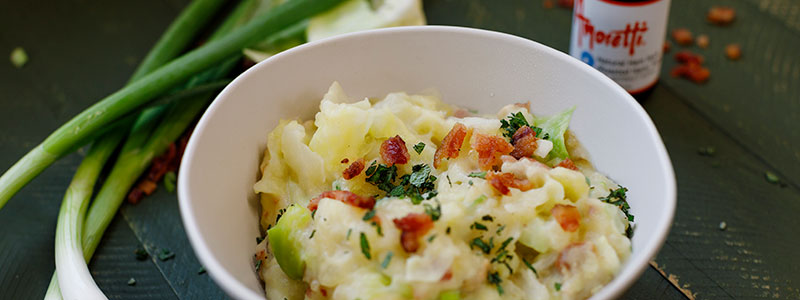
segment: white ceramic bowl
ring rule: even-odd
[[[490,113],[509,103],[530,101],[533,113],[549,115],[571,106],[577,106],[569,127],[589,152],[596,168],[628,188],[629,201],[636,219],[633,252],[616,278],[591,299],[608,299],[618,296],[635,281],[663,243],[672,221],[676,199],[675,179],[668,155],[657,131],[644,110],[624,90],[603,74],[559,51],[520,37],[489,31],[452,27],[427,26],[384,29],[346,35],[301,46],[275,56],[253,67],[237,78],[220,93],[199,122],[185,152],[178,185],[182,218],[189,238],[199,259],[219,286],[232,297],[242,299],[264,299],[264,293],[254,271],[253,260],[255,237],[259,235],[258,202],[252,187],[259,174],[258,168],[266,145],[267,135],[282,119],[297,118],[310,119],[318,109],[319,100],[333,81],[339,81],[351,97],[380,96],[396,91],[418,92],[431,87],[440,91],[444,101]]]

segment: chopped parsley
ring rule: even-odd
[[[158,255],[159,260],[164,261],[171,259],[175,257],[175,253],[172,252],[168,249],[165,248],[161,250],[161,251]]]
[[[429,244],[430,243],[436,238],[436,234],[431,235],[428,239]]]
[[[426,145],[425,143],[421,142],[419,142],[419,143],[413,146],[414,151],[419,154],[423,151]]]
[[[207,273],[206,272],[205,268],[202,265],[197,271],[198,276],[199,275]]]
[[[370,246],[366,236],[362,231],[360,234],[360,242],[361,250],[365,257],[369,260],[371,259],[370,248]]]
[[[449,175],[446,175],[446,178],[450,187],[452,187],[452,183],[450,178]]]
[[[401,176],[398,181],[397,167],[394,165],[390,167],[383,164],[378,164],[374,160],[364,175],[367,175],[366,182],[373,184],[381,190],[385,192],[387,197],[406,197],[411,199],[412,203],[418,204],[425,199],[430,199],[436,196],[435,185],[436,177],[430,174],[432,170],[430,166],[426,164],[417,164],[412,167],[412,173]]]
[[[522,258],[523,263],[531,270],[533,271],[533,272],[537,277],[538,279],[538,273],[537,271],[530,262],[529,263],[526,259]]]
[[[383,236],[382,229],[381,225],[379,223],[375,222],[371,222],[371,225],[376,227],[377,234],[380,236]]]
[[[143,248],[139,248],[134,251],[137,260],[142,261],[146,260],[148,256],[148,252],[144,249]]]
[[[506,247],[513,241],[513,237],[509,237],[502,243],[500,248],[498,248],[498,252],[505,250]]]
[[[491,252],[492,246],[484,242],[481,238],[477,237],[472,240],[470,247],[472,250],[474,246],[475,247],[481,248],[479,249],[486,254],[488,254]]]
[[[311,234],[310,233],[309,239],[312,239],[314,236],[316,232],[316,229],[314,229]]]
[[[388,266],[393,256],[393,252],[389,251],[385,257],[381,264],[381,268],[385,270]]]
[[[554,282],[554,287],[556,291],[560,291],[560,290],[562,286],[562,284],[557,282],[555,284]]]
[[[490,215],[484,215],[482,218],[483,221],[487,221],[491,222],[495,219]]]
[[[489,229],[486,226],[480,223],[476,222],[474,222],[470,227],[470,229],[481,230],[486,231]]]
[[[425,211],[425,213],[429,215],[431,217],[432,221],[436,221],[440,219],[441,215],[441,204],[440,204],[437,199],[435,207],[427,203],[423,204]]]
[[[352,232],[352,228],[349,228],[346,235],[346,240],[349,240],[349,238]]]
[[[135,278],[131,277],[127,282],[127,285],[132,286],[136,284],[136,282]]]
[[[530,125],[521,112],[519,112],[510,114],[506,119],[501,120],[501,130],[503,131],[503,135],[509,139],[511,139],[516,131],[520,128],[524,126],[529,126],[535,133],[536,137],[540,137],[542,134],[542,129],[538,127]],[[545,139],[549,139],[549,134],[546,134],[541,138]]]
[[[499,234],[505,229],[506,225],[501,225],[496,231],[497,234]]]
[[[364,221],[368,221],[374,218],[375,214],[376,214],[376,210],[372,209],[373,210],[369,210],[363,217],[362,220]]]
[[[627,203],[626,196],[627,188],[620,186],[618,189],[610,190],[609,196],[598,198],[602,201],[613,205],[618,207],[626,216],[629,222],[634,222],[634,216],[629,212],[630,208],[629,204]],[[630,225],[626,231],[626,235],[630,238],[632,235],[632,229]]]
[[[468,177],[480,178],[485,179],[485,177],[487,174],[486,170],[481,172],[470,172],[472,173],[468,174]]]
[[[503,295],[504,291],[501,285],[502,281],[500,277],[498,272],[494,272],[487,274],[487,281],[491,284],[497,285],[496,286],[499,295]]]
[[[448,234],[449,235],[451,231],[451,227],[449,225],[446,229],[446,234]]]

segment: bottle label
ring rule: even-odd
[[[626,2],[610,0],[575,0],[570,48],[570,55],[581,60],[605,74],[631,93],[635,93],[645,90],[653,85],[659,78],[670,0],[647,0],[635,2]]]

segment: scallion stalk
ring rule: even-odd
[[[81,242],[84,217],[98,177],[109,157],[126,134],[133,121],[133,116],[121,120],[117,126],[94,142],[75,174],[66,192],[59,214],[56,232],[55,251],[57,271],[52,277],[44,299],[61,299],[64,295],[68,299],[104,299],[105,297],[96,285],[89,273]],[[171,60],[183,51],[225,1],[221,0],[196,0],[186,7],[168,28],[131,77],[129,82],[133,82]],[[60,285],[57,274],[59,270],[66,282]],[[60,286],[66,287],[63,295]],[[0,200],[0,208],[4,202]]]
[[[21,188],[56,160],[86,142],[88,138],[114,121],[138,108],[157,96],[194,75],[235,54],[245,47],[257,42],[284,28],[332,7],[343,0],[292,0],[280,5],[216,41],[210,42],[186,54],[103,99],[64,124],[15,164],[0,177],[0,209]]]

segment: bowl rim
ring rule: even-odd
[[[432,32],[446,34],[458,34],[487,39],[499,39],[541,52],[562,62],[575,66],[603,83],[625,99],[623,103],[633,109],[644,122],[647,131],[654,139],[658,164],[662,166],[665,181],[666,218],[656,225],[655,242],[642,250],[645,255],[631,256],[625,263],[634,266],[626,273],[617,273],[614,278],[589,299],[612,299],[620,296],[638,279],[663,245],[665,241],[673,220],[677,201],[677,186],[673,167],[665,146],[652,120],[641,105],[617,83],[597,70],[563,52],[529,39],[505,33],[482,29],[454,26],[426,25],[424,26],[410,26],[376,29],[340,35],[301,45],[275,55],[255,65],[239,75],[216,96],[196,125],[195,132],[202,132],[208,125],[210,116],[243,81],[285,56],[298,55],[309,49],[324,47],[329,44],[356,40],[377,35],[389,35],[396,33]],[[198,222],[192,212],[192,203],[189,199],[190,193],[188,187],[191,175],[186,172],[179,172],[178,185],[178,196],[180,212],[184,227],[191,245],[198,259],[218,286],[230,296],[237,299],[263,299],[265,295],[256,293],[239,281],[228,271],[220,263],[209,250],[207,241],[200,233]],[[193,135],[187,144],[180,170],[187,169],[193,159],[197,142]]]

